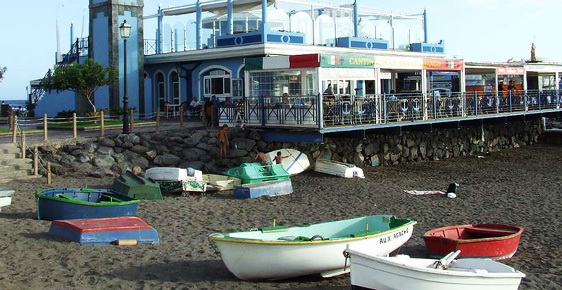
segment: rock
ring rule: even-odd
[[[103,146],[110,147],[115,147],[115,141],[111,139],[106,138],[102,138],[99,140],[99,144]]]
[[[86,143],[82,146],[85,151],[89,153],[94,153],[99,146],[97,143],[89,142]]]
[[[134,145],[130,150],[133,152],[140,154],[143,154],[149,151],[149,148],[146,147],[141,145]]]
[[[177,136],[175,136],[167,138],[167,141],[170,142],[179,143],[183,143],[183,139],[181,137]]]
[[[141,167],[137,166],[133,166],[132,171],[135,175],[140,176],[142,174],[142,170]]]
[[[154,163],[157,165],[166,167],[167,166],[173,166],[179,163],[181,160],[179,157],[171,154],[166,154],[162,155],[159,155],[154,158]]]
[[[97,149],[97,153],[103,155],[112,155],[114,153],[113,148],[108,147],[104,146],[101,146]]]
[[[132,134],[128,134],[122,139],[126,142],[128,141],[132,143],[133,144],[139,144],[141,140],[137,135],[130,133]]]
[[[109,168],[113,165],[115,161],[114,160],[111,156],[107,155],[98,155],[100,156],[95,156],[92,161],[92,163],[96,166],[100,168]]]
[[[121,146],[123,148],[128,149],[133,148],[134,144],[133,143],[129,141],[125,141]]]
[[[151,150],[147,152],[146,153],[146,157],[147,155],[150,159],[154,159],[157,155],[157,152],[155,150]]]
[[[84,153],[81,154],[76,157],[79,162],[84,163],[89,163],[91,160],[91,156]]]
[[[131,163],[133,167],[137,167],[141,168],[141,170],[147,169],[149,165],[149,161],[146,158],[142,157],[138,157],[131,160]]]

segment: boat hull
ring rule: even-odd
[[[113,217],[124,216],[135,216],[137,211],[139,201],[128,196],[106,189],[58,188],[60,189],[50,189],[36,192],[37,218],[44,220],[58,220]]]
[[[285,170],[291,175],[295,175],[300,173],[306,170],[310,167],[310,162],[306,154],[294,149],[284,148],[285,149],[280,149],[269,152],[267,154],[271,160],[275,160],[278,152],[281,152],[281,156],[285,156],[284,157],[281,164]]]
[[[351,246],[345,251],[350,255],[351,285],[356,289],[399,290],[405,289],[428,290],[471,290],[475,289],[482,290],[517,290],[524,274],[506,265],[487,259],[461,259],[452,262],[447,269],[437,268],[433,266],[437,259],[415,259],[402,255],[394,257],[375,257]]]
[[[281,164],[273,164],[268,166],[268,169],[264,166],[259,163],[243,163],[238,167],[229,169],[223,172],[224,175],[235,177],[241,179],[241,184],[256,183],[267,181],[278,180],[283,180],[290,179],[290,174],[285,170]]]
[[[314,170],[318,172],[324,173],[346,178],[354,178],[352,177],[364,178],[364,174],[362,169],[352,164],[330,160],[318,159],[315,164]]]
[[[242,181],[238,178],[230,176],[214,174],[203,174],[203,180],[206,184],[206,190],[213,191],[220,191],[233,190],[235,186],[240,186]]]
[[[0,187],[0,212],[2,209],[2,207],[7,206],[11,204],[13,195],[15,191],[2,187]]]
[[[238,278],[244,280],[276,280],[314,274],[321,274],[326,277],[347,273],[346,260],[342,253],[348,244],[365,250],[374,255],[387,255],[401,246],[410,239],[415,222],[409,220],[405,223],[390,229],[376,231],[375,218],[381,220],[390,219],[390,215],[371,216],[370,219],[359,218],[301,227],[290,227],[289,229],[260,234],[259,231],[254,232],[254,237],[244,239],[245,233],[251,236],[251,232],[224,234],[214,234],[210,236],[210,241],[216,245],[227,268]],[[364,227],[364,220],[369,222],[368,228],[376,233],[351,237],[333,237],[327,240],[314,239],[309,241],[282,240],[288,237],[293,237],[307,233],[309,237],[316,233],[323,233],[322,227],[327,224],[337,227],[339,222],[343,225],[352,223],[356,227]],[[260,239],[260,235],[268,236],[267,240]],[[343,229],[338,233],[344,233]]]
[[[512,257],[515,253],[518,247],[521,236],[524,230],[523,227],[500,224],[476,224],[472,225],[461,225],[438,228],[429,231],[423,236],[426,247],[430,257],[442,257],[449,253],[458,250],[462,250],[458,258],[490,258],[496,260],[504,259]]]

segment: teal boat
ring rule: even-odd
[[[269,169],[265,168],[264,166],[259,163],[243,163],[238,167],[229,169],[223,172],[224,175],[240,178],[242,184],[263,182],[264,181],[279,180],[283,180],[290,179],[290,174],[285,170],[281,164],[277,164],[269,165]]]

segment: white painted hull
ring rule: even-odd
[[[12,201],[12,197],[15,191],[6,188],[0,187],[0,211],[2,210],[2,206],[3,207],[10,205]]]
[[[277,239],[266,241],[262,240],[222,238],[222,234],[210,236],[210,241],[216,245],[227,268],[238,278],[244,280],[274,280],[321,273],[325,278],[350,272],[348,263],[345,270],[346,262],[343,252],[348,244],[375,255],[386,255],[402,246],[412,235],[414,223],[366,237],[347,238],[324,240],[316,240],[305,242],[284,241]],[[284,233],[280,232],[277,236],[281,237]]]
[[[235,186],[240,186],[242,181],[238,178],[224,175],[210,174],[203,174],[203,180],[206,184],[207,190],[212,191],[220,191],[233,190]]]
[[[318,159],[315,164],[315,171],[333,175],[348,178],[358,177],[359,178],[365,178],[364,174],[362,169],[352,164],[330,160]]]
[[[401,255],[394,257],[376,257],[361,249],[350,246],[346,252],[350,254],[351,274],[351,282],[352,286],[381,290],[404,290],[408,289],[427,290],[516,290],[525,274],[521,273],[506,265],[487,259],[478,259],[470,258],[455,260],[445,270],[440,267],[436,269],[433,265],[438,259],[419,259]]]
[[[183,181],[188,180],[203,181],[202,172],[198,170],[182,168],[170,167],[154,167],[146,170],[145,174],[145,178],[154,180],[155,181]]]

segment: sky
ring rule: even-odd
[[[445,52],[448,58],[456,58],[474,62],[504,62],[511,58],[517,60],[530,58],[531,43],[535,43],[537,58],[562,62],[561,48],[562,42],[556,24],[562,8],[562,0],[396,0],[392,1],[380,0],[356,0],[360,6],[401,12],[420,13],[426,8],[428,16],[428,39],[431,44],[445,40]],[[70,50],[70,24],[74,26],[73,32],[74,38],[88,36],[88,0],[24,0],[12,1],[2,0],[0,4],[0,37],[3,41],[0,47],[0,67],[8,67],[0,84],[0,100],[26,99],[29,81],[42,78],[54,64],[57,47],[56,34],[56,24],[58,20],[61,50],[63,54]],[[194,3],[195,0],[144,0],[144,15],[156,13],[159,4],[164,8]],[[354,0],[328,0],[323,2],[348,4]],[[148,31],[144,35],[150,35],[154,32]]]

